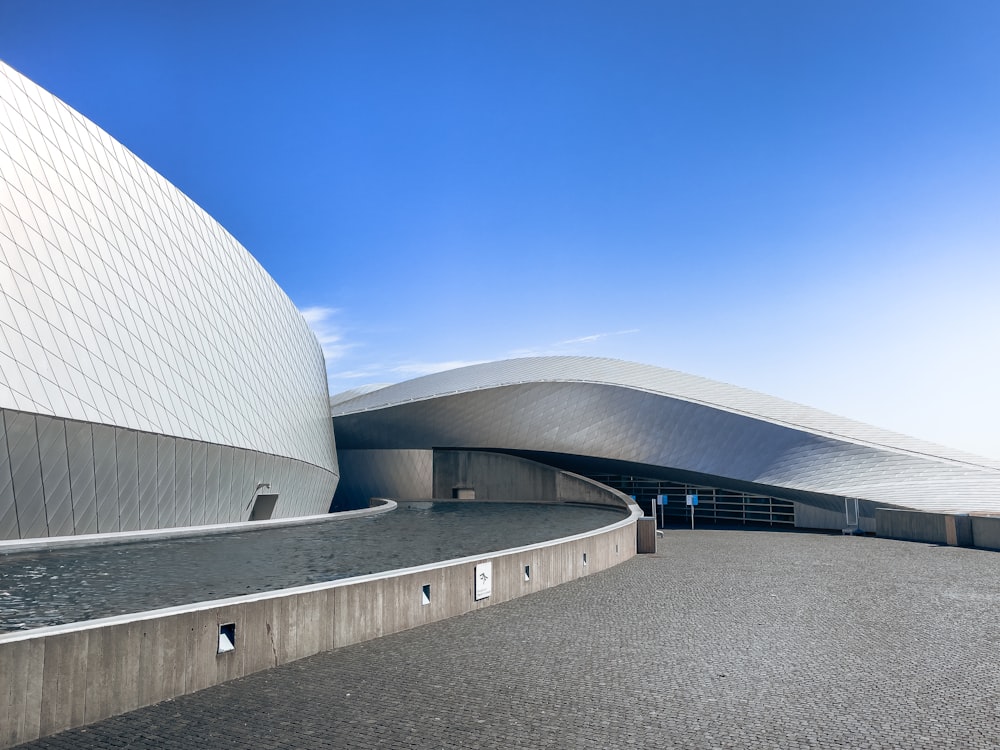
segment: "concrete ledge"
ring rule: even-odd
[[[0,746],[4,748],[145,706],[321,652],[452,617],[564,583],[611,567],[636,555],[636,521],[643,514],[628,497],[615,492],[630,514],[626,519],[597,530],[549,542],[379,574],[92,621],[0,635]],[[488,598],[475,600],[475,565],[492,562],[492,591]],[[234,650],[218,653],[220,625],[235,625]]]
[[[397,505],[393,500],[382,498],[372,498],[372,507],[354,510],[280,519],[238,522],[134,531],[14,540],[0,542],[0,554],[49,549],[116,544],[129,542],[158,541],[165,539],[202,536],[335,521],[383,513],[396,509]]]

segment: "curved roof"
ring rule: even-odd
[[[781,489],[860,498],[887,504],[930,510],[1000,511],[1000,463],[746,389],[668,369],[609,359],[573,357],[540,357],[486,363],[430,375],[338,400],[331,410],[341,447],[421,448],[455,446],[562,453],[661,466]]]

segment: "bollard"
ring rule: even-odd
[[[642,554],[650,554],[656,552],[656,522],[655,517],[643,517],[638,520],[636,525],[637,541],[637,553]]]

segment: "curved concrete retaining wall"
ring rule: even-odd
[[[618,501],[630,510],[630,517],[602,529],[545,543],[381,574],[68,625],[0,635],[0,747],[6,747],[99,720],[325,651],[441,620],[532,593],[612,567],[636,555],[636,522],[642,513],[628,497],[615,492]],[[475,599],[476,565],[492,563],[492,589],[488,598]],[[218,654],[222,627],[232,626],[232,650]]]
[[[972,524],[969,516],[941,513],[879,508],[876,512],[876,536],[945,545],[971,547],[980,545],[974,543]]]
[[[573,501],[600,504],[619,504],[620,500],[610,495],[604,485],[585,485],[576,475],[523,457],[489,451],[438,448],[423,450],[339,449],[338,460],[342,473],[333,507],[339,509],[365,506],[371,496],[380,495],[409,500],[457,498],[462,490],[467,500],[473,494],[476,501],[553,502]]]
[[[877,525],[876,536],[944,545],[972,547],[1000,551],[1000,517],[950,514],[890,509],[878,509],[876,515]]]
[[[457,489],[461,488],[472,493],[476,501],[564,503],[568,502],[620,506],[623,500],[605,485],[581,476],[528,459],[507,454],[468,450],[434,449],[433,454],[434,492],[431,498],[453,498]]]

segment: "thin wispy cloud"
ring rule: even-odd
[[[389,371],[410,377],[416,377],[483,363],[490,360],[449,360],[451,361],[429,362],[414,362],[401,364],[391,367]]]
[[[381,386],[443,371],[481,363],[486,360],[467,361],[463,360],[449,360],[433,362],[406,362],[391,364],[376,363],[342,370],[328,370],[331,392],[335,394],[345,390],[354,390],[360,386],[366,386],[376,383]]]
[[[360,382],[365,385],[376,383],[383,385],[409,379],[466,366],[481,364],[488,360],[445,360],[440,362],[405,362],[393,364],[383,364],[377,363],[349,369],[329,371],[331,392],[335,393],[346,388],[358,387],[345,381]]]
[[[611,337],[638,333],[640,329],[628,329],[622,331],[598,333],[558,342],[555,346],[568,346],[585,343],[592,343],[602,339]]]
[[[313,306],[300,309],[299,311],[315,335],[322,348],[328,367],[332,361],[342,358],[346,352],[352,345],[344,341],[344,336],[340,327],[334,322],[333,318],[338,311],[334,308],[319,306]]]
[[[364,379],[369,379],[380,376],[387,370],[379,365],[369,367],[331,372],[331,377],[353,380]]]
[[[573,354],[579,352],[588,345],[608,338],[639,333],[641,329],[628,329],[619,331],[596,333],[564,340],[546,345],[508,351],[508,356],[513,357],[544,356]]]

